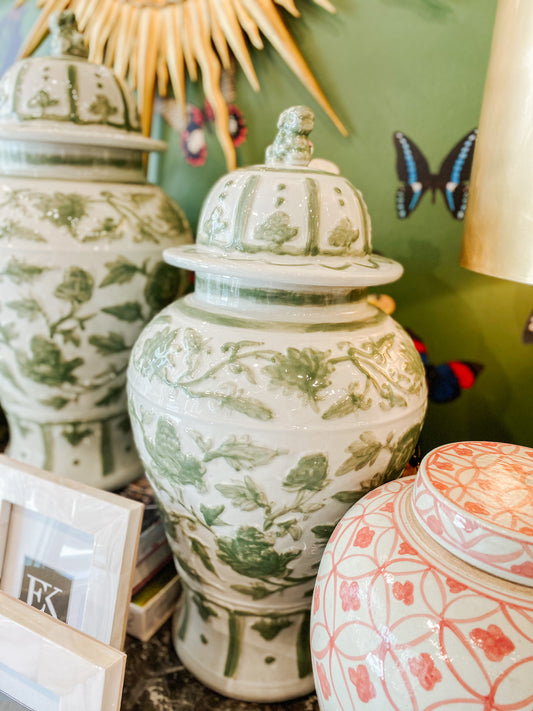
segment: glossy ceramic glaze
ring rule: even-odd
[[[512,445],[480,442],[467,442],[439,447],[425,458],[417,476],[391,482],[366,495],[345,515],[333,533],[322,558],[314,592],[311,631],[312,658],[319,702],[322,711],[385,710],[473,709],[481,711],[511,709],[530,710],[533,704],[533,567],[530,562],[533,539],[533,450]]]
[[[289,115],[300,126],[286,162],[273,155],[267,165],[231,173],[217,183],[206,200],[199,223],[197,245],[167,251],[164,256],[174,264],[196,269],[195,291],[164,309],[143,332],[133,349],[128,376],[130,414],[137,446],[166,518],[168,537],[183,584],[182,602],[174,620],[174,640],[180,659],[198,678],[221,693],[246,700],[273,701],[296,697],[313,690],[309,642],[310,596],[323,547],[334,526],[348,506],[373,487],[400,474],[417,441],[426,407],[426,389],[422,364],[407,333],[386,314],[368,303],[364,286],[371,280],[398,278],[400,265],[372,257],[370,225],[363,199],[348,182],[337,175],[308,167],[310,111],[298,106]],[[279,132],[287,130],[284,115]]]
[[[162,143],[142,137],[132,92],[106,68],[86,62],[82,40],[70,24],[68,12],[55,21],[54,33],[59,56],[31,58],[15,64],[0,81],[0,359],[0,397],[10,426],[9,456],[101,488],[115,488],[138,476],[143,469],[135,451],[126,408],[125,378],[130,349],[143,325],[184,287],[186,276],[162,262],[162,249],[191,240],[189,227],[181,209],[158,188],[145,182],[142,165],[143,150],[161,150]]]

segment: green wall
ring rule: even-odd
[[[468,272],[457,265],[463,225],[448,213],[440,194],[433,205],[429,193],[408,219],[398,220],[395,210],[395,193],[398,186],[392,134],[400,129],[419,145],[435,173],[451,147],[478,122],[497,0],[334,0],[338,13],[333,17],[308,0],[297,1],[303,18],[286,20],[313,71],[351,135],[344,139],[271,47],[252,54],[262,91],[256,95],[239,73],[236,102],[248,122],[248,139],[238,150],[239,165],[262,162],[266,146],[273,140],[278,113],[291,104],[305,103],[315,111],[314,154],[337,162],[343,174],[363,191],[374,225],[374,248],[402,263],[406,272],[400,281],[383,289],[397,300],[396,319],[423,337],[433,364],[451,360],[478,361],[486,367],[474,386],[451,404],[430,404],[423,436],[423,450],[448,441],[464,439],[491,439],[533,446],[530,406],[533,399],[533,345],[522,344],[522,331],[533,306],[533,288]],[[167,153],[151,162],[150,174],[181,204],[194,226],[205,193],[225,169],[221,152],[212,131],[207,137],[209,154],[206,166],[194,168],[186,164],[180,150],[178,134],[157,117],[153,132],[169,141]],[[189,100],[198,105],[204,103],[198,85],[189,86]],[[0,0],[0,14],[12,3]]]

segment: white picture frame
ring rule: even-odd
[[[91,637],[24,603],[0,591],[0,709],[21,709],[32,711],[116,711],[120,709],[126,659],[124,653]]]
[[[141,503],[39,469],[0,455],[0,590],[117,649],[123,649],[143,508]]]

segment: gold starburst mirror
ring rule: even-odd
[[[150,134],[156,86],[159,96],[165,97],[171,84],[178,106],[186,113],[186,75],[194,82],[201,78],[204,94],[212,108],[216,134],[224,153],[228,169],[233,169],[236,164],[235,149],[230,135],[228,109],[220,84],[222,71],[230,71],[234,56],[254,90],[261,89],[249,52],[249,43],[258,50],[264,48],[263,37],[267,39],[324,110],[344,136],[347,132],[312,73],[287,28],[277,7],[281,6],[294,17],[301,16],[293,0],[37,0],[37,6],[43,8],[20,53],[25,57],[38,46],[48,31],[48,21],[51,14],[68,9],[75,13],[79,29],[83,32],[89,47],[89,60],[111,66],[119,77],[127,80],[136,91],[144,134]],[[313,0],[331,14],[337,10],[328,0]],[[16,0],[19,5],[26,0]]]

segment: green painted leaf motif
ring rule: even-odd
[[[254,238],[268,243],[267,247],[274,249],[281,247],[284,243],[294,238],[298,232],[298,228],[289,225],[290,216],[284,211],[278,210],[267,217],[265,221],[261,224],[256,226],[254,230]]]
[[[185,351],[185,360],[188,373],[194,373],[199,364],[202,353],[207,343],[207,339],[204,339],[197,330],[187,327],[184,332],[183,340]]]
[[[73,384],[77,382],[77,378],[72,371],[84,364],[84,360],[79,357],[66,361],[57,345],[41,336],[37,335],[32,338],[30,345],[32,356],[30,357],[19,351],[15,354],[21,371],[25,376],[36,382],[50,386],[57,386],[66,383]]]
[[[210,438],[206,438],[199,432],[195,431],[191,431],[190,434],[191,437],[195,442],[199,448],[204,453],[208,452],[212,447],[212,441]]]
[[[52,195],[39,194],[36,205],[37,209],[41,212],[42,217],[57,226],[67,228],[73,236],[77,236],[77,227],[80,220],[87,215],[87,208],[91,201],[90,197],[75,193],[65,193],[57,192]]]
[[[359,471],[368,466],[372,466],[376,461],[379,454],[382,450],[384,446],[375,436],[372,431],[366,431],[359,436],[359,439],[351,443],[346,450],[350,452],[350,455],[341,465],[335,473],[335,476],[342,476],[353,471]]]
[[[179,486],[191,485],[200,491],[206,491],[206,486],[204,480],[206,469],[204,464],[190,455],[184,455],[181,450],[179,439],[173,425],[161,417],[157,424],[155,438],[153,445],[145,437],[145,444],[159,474]]]
[[[17,260],[16,258],[11,258],[1,274],[18,284],[28,283],[34,280],[38,277],[45,271],[46,267],[41,267]]]
[[[186,574],[189,577],[196,581],[201,582],[202,580],[201,576],[182,558],[176,555],[176,560],[180,567]]]
[[[283,630],[289,627],[293,624],[292,621],[285,617],[280,617],[276,618],[266,618],[252,625],[252,629],[258,632],[265,641],[271,641]]]
[[[189,225],[184,213],[176,203],[166,196],[165,195],[158,206],[158,217],[166,224],[170,231],[178,235],[181,235],[189,230]]]
[[[192,551],[198,556],[207,570],[215,574],[215,569],[211,560],[208,553],[207,549],[203,543],[197,539],[189,536],[189,539]]]
[[[228,565],[236,572],[247,577],[258,578],[283,578],[291,572],[286,568],[290,562],[301,555],[301,551],[287,552],[281,554],[274,550],[272,542],[263,532],[253,527],[245,526],[239,528],[234,538],[221,538],[217,539],[218,550],[217,555],[222,562]]]
[[[315,454],[302,457],[294,468],[288,474],[283,483],[283,487],[290,490],[297,491],[305,490],[312,491],[321,491],[327,482],[328,460],[324,454]]]
[[[339,418],[343,417],[360,410],[367,410],[371,407],[372,401],[371,399],[353,391],[349,391],[326,410],[322,415],[322,419],[327,420]]]
[[[263,421],[269,420],[274,417],[274,413],[270,409],[257,399],[238,395],[230,395],[221,394],[213,396],[222,406],[241,413],[249,417]]]
[[[252,479],[248,476],[244,476],[243,483],[238,482],[231,484],[216,484],[215,487],[225,498],[229,499],[234,506],[244,511],[252,511],[258,508],[263,508],[268,505],[268,501],[264,493],[257,487]]]
[[[136,207],[141,207],[149,202],[153,200],[153,194],[150,192],[131,192],[126,195],[128,201],[132,202]]]
[[[196,593],[192,595],[192,600],[196,607],[200,616],[203,621],[207,621],[211,617],[218,617],[218,613],[212,607],[208,605],[203,597],[200,594]]]
[[[51,398],[40,400],[41,404],[52,408],[56,410],[60,410],[64,408],[70,401],[70,400],[60,396],[56,396]]]
[[[352,244],[357,241],[359,234],[359,230],[354,228],[348,217],[343,217],[328,235],[328,244],[331,246],[340,250],[336,254],[343,254],[348,252]]]
[[[50,93],[41,88],[39,91],[28,100],[28,106],[31,108],[36,108],[41,110],[41,115],[44,114],[46,109],[50,107],[55,106],[59,104],[59,100],[51,97]]]
[[[288,394],[294,391],[305,397],[309,402],[314,403],[321,399],[322,391],[330,385],[330,377],[333,367],[328,360],[330,353],[316,350],[311,348],[305,348],[301,350],[294,348],[288,348],[286,355],[277,352],[272,358],[273,364],[265,366],[261,371],[270,378],[271,386],[282,388],[284,392]]]
[[[260,583],[256,583],[250,586],[236,585],[231,585],[230,587],[237,592],[250,597],[254,600],[260,600],[272,595],[274,591],[273,591]]]
[[[159,262],[154,267],[149,274],[147,280],[144,291],[144,295],[147,303],[154,312],[158,312],[175,299],[179,294],[182,281],[180,270],[177,269],[164,262]]]
[[[20,318],[24,318],[30,321],[34,321],[38,316],[42,314],[41,308],[36,300],[32,298],[30,298],[19,300],[5,303],[7,307],[15,311]]]
[[[278,537],[282,537],[288,534],[295,542],[301,539],[303,534],[303,530],[297,523],[295,519],[287,521],[282,521],[277,523],[278,530],[277,533]]]
[[[411,343],[406,343],[401,345],[401,352],[404,359],[404,369],[406,373],[412,377],[412,382],[409,388],[409,392],[417,393],[425,384],[425,369],[420,356]]]
[[[384,476],[384,481],[390,481],[400,476],[408,462],[414,451],[419,438],[422,427],[422,423],[417,423],[402,435],[391,449],[392,451],[391,458]]]
[[[12,385],[18,390],[22,392],[26,392],[24,390],[18,382],[14,374],[8,364],[0,360],[0,375],[6,379],[11,382]]]
[[[115,332],[109,332],[107,336],[93,335],[89,337],[89,343],[95,347],[101,355],[108,355],[118,353],[129,350],[129,348],[126,344],[122,335]]]
[[[243,469],[251,469],[267,464],[277,456],[283,453],[281,450],[276,450],[260,445],[254,444],[248,435],[238,438],[234,435],[227,439],[218,447],[207,452],[204,456],[203,461],[208,462],[218,458],[222,458],[236,471],[240,471]]]
[[[382,400],[380,403],[380,407],[385,410],[391,409],[396,406],[403,407],[407,407],[407,402],[405,398],[397,393],[392,388],[389,383],[384,383],[380,389],[380,393]]]
[[[77,347],[81,344],[81,340],[77,334],[75,328],[68,329],[61,329],[56,332],[63,338],[63,344],[71,343]]]
[[[103,312],[111,315],[120,320],[132,323],[138,320],[143,320],[142,308],[140,302],[123,302],[125,303],[110,307],[104,307],[102,310]]]
[[[178,352],[182,349],[174,344],[180,329],[171,329],[168,325],[165,328],[157,332],[151,337],[147,338],[142,344],[142,348],[141,352],[135,359],[135,365],[140,374],[150,379],[154,377],[161,379],[164,377],[164,369],[170,362],[170,357],[173,352]]]
[[[7,220],[0,225],[0,239],[6,237],[12,239],[19,239],[37,242],[46,242],[46,239],[36,232],[11,220]]]
[[[332,498],[346,505],[353,505],[358,501],[367,493],[372,490],[372,486],[371,488],[357,491],[341,491],[334,494]]]
[[[371,340],[364,344],[364,349],[367,351],[369,356],[377,363],[381,365],[385,365],[390,355],[391,348],[393,347],[395,339],[395,333],[388,333],[378,339],[377,341]]]
[[[93,434],[93,430],[89,428],[82,429],[82,423],[78,422],[74,422],[62,430],[61,435],[68,441],[71,446],[76,447],[85,439]]]
[[[15,324],[11,322],[12,323],[0,324],[0,341],[6,344],[10,345],[14,340],[18,338],[18,333],[16,329]]]
[[[125,390],[123,386],[119,386],[117,387],[111,387],[106,395],[99,400],[94,404],[97,406],[107,406],[114,403],[118,401],[122,398],[125,393]]]
[[[110,242],[122,239],[124,236],[124,232],[118,229],[121,223],[110,217],[106,217],[89,232],[81,238],[81,242],[85,243],[90,242],[95,242],[103,240]]]
[[[227,221],[226,221],[223,209],[219,204],[213,210],[211,214],[204,224],[204,230],[208,239],[210,242],[216,240],[217,236],[226,230],[228,225]]]
[[[57,298],[79,305],[85,303],[91,299],[93,293],[94,283],[93,277],[86,271],[78,267],[70,267],[64,274],[63,282],[56,287],[54,294]]]
[[[200,505],[200,510],[204,518],[206,524],[210,527],[216,525],[222,525],[223,522],[219,519],[220,515],[224,512],[226,506],[222,505],[211,507],[207,507],[203,504]]]
[[[311,529],[315,536],[322,542],[326,543],[329,539],[334,531],[335,527],[334,525],[318,525]]]
[[[105,265],[108,271],[107,275],[99,285],[103,287],[115,284],[122,284],[129,283],[137,273],[143,271],[134,264],[123,257],[118,257],[114,262],[106,262]]]
[[[88,108],[89,112],[99,117],[102,123],[108,123],[110,117],[116,114],[118,110],[118,108],[110,103],[109,99],[104,93],[97,93],[93,101]]]
[[[422,425],[418,424],[412,427],[406,432],[400,436],[396,444],[392,443],[392,433],[387,439],[388,444],[379,446],[391,450],[391,456],[385,471],[381,471],[377,473],[372,477],[361,482],[357,491],[339,492],[333,496],[334,499],[350,505],[354,503],[371,491],[380,486],[400,476],[414,450],[419,437]]]

